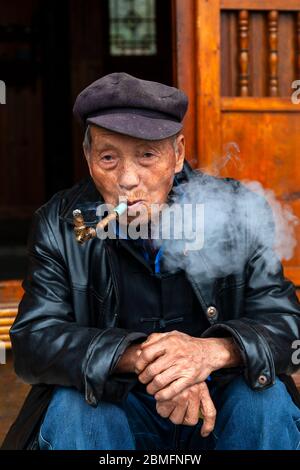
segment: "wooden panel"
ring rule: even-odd
[[[21,207],[25,205],[31,207],[31,212],[44,202],[43,125],[42,112],[42,81],[37,71],[37,59],[34,54],[37,49],[33,47],[30,41],[34,41],[32,18],[37,4],[36,0],[29,0],[25,2],[20,0],[12,0],[1,7],[1,24],[11,26],[12,30],[17,27],[29,29],[28,38],[23,40],[17,40],[13,33],[10,38],[2,34],[0,41],[0,65],[1,75],[0,79],[5,81],[7,90],[6,105],[0,105],[0,127],[1,131],[0,150],[1,183],[0,188],[0,219],[4,211],[7,218],[13,213],[23,217]],[[33,180],[35,184],[28,184]]]
[[[237,34],[237,17],[236,12],[226,12],[221,14],[221,42],[222,46],[221,63],[221,96],[237,96],[238,84],[238,72],[237,68],[238,54],[238,45],[236,40],[232,40],[232,38],[236,38]]]
[[[296,62],[295,60],[296,68],[296,76],[299,77],[300,75],[300,10],[297,14],[296,21]]]
[[[196,75],[197,79],[196,83],[197,89],[197,117],[196,130],[198,137],[197,153],[198,155],[198,164],[204,166],[211,160],[212,156],[216,156],[220,153],[221,145],[220,122],[221,118],[220,109],[220,73],[221,69],[220,52],[220,19],[219,2],[215,0],[208,0],[204,2],[201,0],[196,0],[196,61],[197,71]]]
[[[260,113],[252,111],[247,113],[241,112],[224,113],[222,121],[222,142],[236,142],[240,149],[242,162],[241,167],[229,166],[225,169],[227,175],[232,171],[237,178],[257,179],[268,188],[273,188],[276,194],[290,200],[296,201],[296,197],[299,193],[299,182],[297,178],[299,163],[300,136],[298,131],[300,124],[300,115],[295,113],[288,114],[284,113],[274,113],[268,112]]]
[[[221,9],[233,9],[238,10],[242,9],[255,10],[274,10],[291,11],[300,9],[299,4],[299,0],[221,0],[220,5]]]
[[[297,34],[297,20],[298,16],[295,12],[257,11],[241,10],[237,11],[221,11],[221,82],[222,96],[246,96],[246,93],[242,89],[240,82],[242,78],[240,74],[246,74],[247,86],[247,96],[253,96],[257,97],[274,96],[286,97],[291,95],[291,83],[299,77],[297,62],[299,62],[299,38]],[[244,72],[241,67],[245,68]]]
[[[295,284],[297,288],[296,291],[299,301],[300,299],[300,268],[298,267],[294,267],[290,268],[288,267],[284,267],[284,271],[285,275],[288,279],[293,279],[293,281]]]
[[[296,70],[296,19],[297,17],[295,13],[284,12],[280,12],[278,27],[278,56],[279,96],[291,96],[291,85],[293,81],[299,77]],[[299,11],[300,9],[300,0],[299,1]]]
[[[22,215],[20,207],[26,204],[31,205],[36,209],[43,201],[43,157],[42,140],[43,132],[42,128],[41,103],[41,86],[39,83],[35,90],[28,88],[21,90],[17,90],[13,87],[8,85],[7,90],[7,104],[0,107],[0,125],[2,137],[0,141],[0,154],[1,176],[2,174],[0,189],[0,208],[15,209],[15,212]],[[18,109],[23,109],[25,112],[19,113]],[[36,184],[27,184],[34,180]]]
[[[174,0],[174,4],[176,19],[176,53],[177,85],[187,93],[189,100],[189,107],[185,122],[185,131],[187,146],[187,158],[193,166],[199,166],[199,154],[205,161],[205,155],[209,155],[211,151],[218,154],[220,146],[220,126],[214,128],[209,124],[220,119],[220,108],[219,104],[220,94],[220,59],[219,55],[220,39],[220,28],[219,1],[213,0],[189,0],[185,2],[181,0]],[[203,123],[207,124],[205,129]],[[205,29],[201,26],[205,24]],[[202,137],[206,135],[206,140]]]
[[[197,118],[196,105],[196,78],[195,47],[195,18],[194,14],[195,0],[176,0],[173,4],[174,13],[178,19],[176,22],[176,34],[174,48],[175,53],[174,58],[176,74],[176,82],[189,98],[189,105],[187,114],[184,121],[184,130],[186,137],[186,157],[193,167],[197,166],[197,139],[196,124]],[[189,73],[187,74],[185,68],[187,62],[189,65]]]
[[[300,176],[298,163],[300,143],[300,106],[291,103],[292,88],[290,83],[299,77],[300,65],[300,26],[300,1],[287,0],[251,2],[243,0],[228,2],[216,0],[195,0],[195,13],[196,17],[195,30],[196,73],[195,90],[192,89],[193,83],[189,76],[190,70],[188,43],[185,44],[185,54],[178,63],[179,75],[178,86],[188,81],[190,99],[196,96],[195,122],[195,136],[186,135],[188,140],[190,136],[197,145],[198,167],[208,172],[214,172],[225,150],[228,154],[228,144],[233,143],[232,149],[240,148],[239,159],[233,157],[218,175],[234,177],[241,180],[260,181],[265,188],[273,190],[278,198],[284,203],[288,203],[296,215],[300,218]],[[293,259],[283,262],[287,274],[300,288],[300,243],[298,243]],[[177,40],[184,39],[184,31],[179,30]],[[179,14],[191,16],[193,12],[187,13],[182,7]],[[300,241],[300,223],[296,232],[297,240]],[[188,9],[192,8],[193,2],[189,2]],[[245,97],[239,97],[238,94],[249,94]],[[193,38],[190,29],[188,34]],[[193,124],[189,128],[192,132]]]
[[[273,112],[267,111],[262,112],[249,109],[245,111],[235,111],[223,113],[222,124],[222,143],[235,142],[240,149],[240,161],[238,165],[233,159],[222,172],[222,175],[248,180],[258,180],[265,188],[274,190],[277,197],[284,203],[288,203],[296,215],[300,218],[300,191],[299,159],[300,137],[299,131],[300,125],[300,113]],[[296,252],[292,260],[283,262],[289,269],[289,275],[296,284],[300,286],[300,248],[299,243]],[[296,228],[296,238],[300,241],[300,224]]]
[[[287,98],[271,98],[237,97],[223,97],[221,100],[221,105],[222,111],[238,111],[253,112],[251,111],[260,112],[277,112],[300,113],[300,106],[297,106],[291,102],[291,99]]]
[[[250,51],[250,65],[249,76],[251,87],[251,91],[250,95],[257,97],[263,97],[267,95],[267,66],[268,62],[267,31],[265,17],[261,12],[251,12],[250,29],[249,36],[250,34],[250,43],[249,47]]]

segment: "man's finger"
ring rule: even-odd
[[[186,403],[181,404],[177,404],[173,411],[172,412],[169,416],[169,418],[173,423],[178,425],[184,423],[185,418],[188,406],[188,401],[184,402]]]
[[[164,389],[180,377],[182,372],[178,367],[177,365],[173,365],[169,367],[166,370],[161,373],[156,375],[150,383],[148,383],[147,390],[148,393],[153,395],[160,391]]]
[[[170,401],[165,401],[167,402],[156,402],[156,409],[159,415],[165,418],[168,418],[175,408],[176,404],[175,404]]]
[[[168,335],[168,331],[167,333],[153,333],[149,335],[147,339],[143,342],[141,344],[142,349],[149,346],[149,345],[153,344],[161,339],[165,336]]]
[[[202,437],[207,437],[213,430],[215,426],[216,416],[216,410],[207,387],[205,383],[205,386],[201,392],[201,396],[200,411],[203,416],[203,424],[201,428],[201,433]]]
[[[171,384],[159,391],[155,393],[155,399],[157,400],[161,400],[161,401],[173,399],[176,395],[180,393],[189,386],[192,385],[188,378],[184,377],[183,379],[182,377],[175,380],[171,383]]]
[[[186,425],[190,426],[194,426],[198,424],[199,418],[199,400],[197,399],[190,399],[189,402],[183,424]]]
[[[142,351],[137,360],[135,364],[135,370],[137,374],[141,373],[145,368],[149,364],[159,357],[165,354],[166,353],[166,349],[161,347],[157,347],[149,352],[147,351],[149,350],[142,350]]]
[[[145,384],[148,383],[153,380],[156,375],[160,374],[174,364],[170,364],[170,360],[165,356],[167,355],[163,355],[161,356],[160,356],[154,361],[147,366],[145,368],[142,372],[138,377],[141,382]]]

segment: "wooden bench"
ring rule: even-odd
[[[20,280],[9,280],[5,281],[0,281],[0,341],[4,342],[6,348],[9,349],[11,348],[11,344],[9,335],[9,331],[15,319],[18,310],[18,306],[23,294],[22,281]]]

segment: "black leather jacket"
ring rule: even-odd
[[[110,374],[118,358],[130,343],[145,337],[143,333],[131,332],[118,328],[119,295],[116,274],[117,265],[109,242],[93,239],[80,246],[74,239],[72,211],[76,208],[82,209],[89,224],[95,224],[95,204],[101,202],[101,198],[90,178],[69,189],[58,193],[35,213],[29,243],[30,268],[24,283],[25,294],[21,302],[18,315],[10,332],[14,356],[15,370],[20,378],[33,386],[20,414],[7,436],[2,449],[17,449],[32,448],[41,419],[49,403],[54,385],[72,386],[83,392],[88,404],[95,406],[99,400],[121,401],[132,385],[132,377],[128,374],[118,376]],[[254,249],[239,276],[231,275],[209,281],[202,276],[190,276],[190,282],[211,326],[205,333],[203,337],[232,335],[241,349],[245,366],[242,371],[249,386],[258,390],[272,385],[276,375],[294,373],[298,367],[291,363],[293,341],[300,338],[300,307],[293,284],[283,277],[281,264],[275,274],[266,274],[259,249]],[[176,184],[186,180],[193,173],[186,162],[183,171],[176,177]],[[224,376],[242,372],[238,370],[224,371]],[[237,185],[236,180],[228,179],[228,185]],[[208,176],[215,184],[218,179]],[[216,380],[222,380],[222,372]]]

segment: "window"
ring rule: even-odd
[[[157,54],[156,35],[156,21],[155,0],[109,0],[110,39],[110,54],[113,56],[150,56]]]

